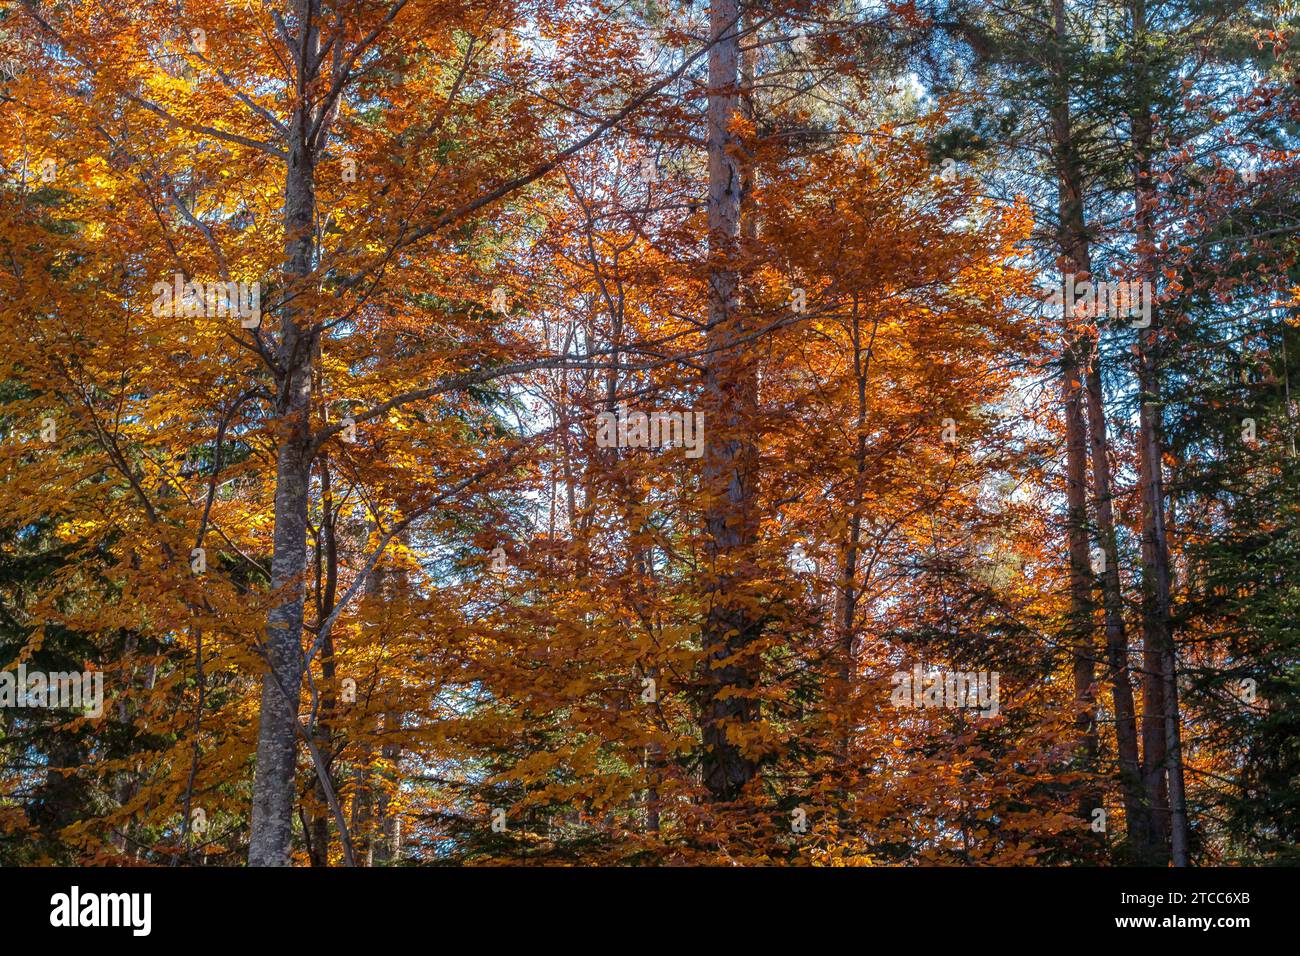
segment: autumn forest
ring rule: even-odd
[[[8,0],[0,4],[0,866],[210,866],[1256,866],[1300,863],[1300,7],[1283,0]]]

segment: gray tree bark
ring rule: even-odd
[[[296,0],[295,10],[300,36],[296,59],[298,71],[295,105],[289,129],[284,211],[285,263],[282,272],[285,305],[280,309],[279,340],[276,356],[282,373],[277,398],[280,444],[277,461],[272,579],[273,592],[284,596],[269,612],[264,653],[268,670],[263,675],[248,864],[256,866],[284,866],[290,863],[297,742],[296,731],[304,666],[302,642],[305,574],[307,570],[307,523],[312,445],[310,414],[315,337],[310,328],[310,318],[293,304],[292,292],[299,291],[313,271],[315,247],[315,155],[309,139],[311,115],[306,91],[313,78],[306,74],[317,57],[318,0]]]

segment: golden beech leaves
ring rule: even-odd
[[[1123,631],[1154,620],[1134,580],[1153,562],[1146,475],[1184,463],[1144,437],[1107,447],[1103,433],[1149,435],[1162,329],[1068,320],[1043,304],[1042,278],[1092,274],[1044,215],[1062,179],[994,192],[942,151],[955,132],[984,117],[961,97],[902,96],[872,30],[932,31],[908,5],[794,46],[778,10],[709,32],[724,3],[635,7],[444,0],[349,4],[302,0],[309,19],[254,3],[69,2],[4,14],[0,53],[19,62],[0,108],[0,669],[102,678],[103,700],[0,708],[0,858],[26,863],[567,864],[1027,865],[1104,859],[1116,847],[1088,829],[1093,807],[1119,808],[1120,735],[1107,699]],[[1179,242],[1143,268],[1172,310],[1200,308],[1199,244]],[[1121,579],[1084,566],[1111,535],[1126,551]],[[1103,407],[1133,367],[1133,415]],[[797,5],[801,24],[855,16],[817,3]],[[1161,689],[1122,674],[1147,714]],[[1222,740],[1192,755],[1195,770],[1226,761]],[[1212,285],[1224,304],[1250,279]],[[1279,310],[1300,295],[1293,285],[1272,291]],[[1237,405],[1209,396],[1195,414]]]

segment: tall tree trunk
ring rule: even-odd
[[[862,592],[858,585],[859,565],[862,554],[862,532],[866,477],[868,396],[867,388],[879,319],[873,321],[869,336],[864,340],[858,299],[854,296],[850,328],[856,395],[856,434],[853,454],[854,476],[849,503],[850,513],[840,574],[838,605],[838,670],[840,715],[844,723],[840,730],[841,789],[845,796],[845,807],[853,778],[852,769],[852,687],[855,675],[855,631],[856,611]]]
[[[1093,610],[1090,581],[1090,559],[1087,526],[1086,449],[1087,437],[1083,409],[1083,394],[1079,356],[1080,343],[1076,340],[1067,343],[1062,368],[1062,397],[1064,406],[1066,443],[1067,527],[1069,562],[1070,601],[1069,627],[1071,642],[1074,699],[1076,711],[1075,725],[1080,747],[1079,754],[1081,768],[1090,771],[1095,770],[1098,750],[1095,709],[1094,681],[1097,652],[1093,638]],[[1097,803],[1095,793],[1090,790],[1080,796],[1080,815],[1087,818]]]
[[[1128,838],[1134,849],[1144,857],[1149,853],[1152,836],[1151,806],[1145,801],[1139,755],[1135,705],[1129,665],[1129,645],[1124,617],[1113,503],[1113,488],[1109,463],[1109,447],[1103,401],[1099,357],[1094,340],[1086,388],[1098,532],[1104,565],[1100,575],[1103,593],[1106,646],[1106,667],[1114,714],[1120,789],[1124,807]]]
[[[367,745],[358,757],[354,774],[355,793],[352,802],[352,827],[357,843],[357,856],[363,866],[373,866],[376,852],[376,817],[375,813],[377,769],[375,765],[375,749]],[[385,573],[377,564],[367,574],[363,583],[362,602],[366,604],[383,599]],[[359,543],[361,552],[366,551],[369,535],[362,533]]]
[[[1062,276],[1062,292],[1064,335],[1062,362],[1062,397],[1065,423],[1067,516],[1066,529],[1068,543],[1070,606],[1069,619],[1076,718],[1080,763],[1086,770],[1095,770],[1098,747],[1094,690],[1096,650],[1092,638],[1092,607],[1087,519],[1087,435],[1083,409],[1082,364],[1082,341],[1073,328],[1071,284],[1078,263],[1066,263]],[[1069,233],[1067,223],[1077,229],[1083,218],[1082,184],[1073,142],[1069,104],[1069,79],[1063,53],[1067,37],[1064,0],[1053,0],[1055,43],[1054,101],[1051,109],[1055,160],[1058,178],[1058,219],[1062,249],[1073,246],[1078,239]],[[1080,796],[1079,814],[1087,820],[1098,801],[1094,793],[1086,792]],[[1077,250],[1071,249],[1065,256],[1069,260]]]
[[[710,604],[703,627],[702,644],[706,656],[702,698],[703,782],[715,800],[728,801],[738,798],[756,773],[756,763],[728,738],[728,726],[756,721],[759,703],[750,695],[757,679],[755,664],[744,657],[745,648],[756,639],[760,625],[739,594],[746,576],[747,545],[754,541],[754,448],[743,436],[756,398],[754,369],[741,343],[745,326],[738,307],[741,200],[743,181],[734,122],[738,110],[739,25],[737,0],[713,0],[711,5],[707,129],[709,181],[708,216],[710,265],[708,299],[707,361],[704,379],[705,425],[713,436],[704,443],[703,484],[708,501],[705,514]]]
[[[305,65],[317,61],[317,0],[297,0],[297,25],[302,34],[297,55],[299,65],[294,109],[289,130],[284,212],[286,262],[282,272],[284,304],[280,310],[279,341],[276,355],[281,371],[278,396],[279,440],[274,507],[275,515],[271,589],[282,597],[269,612],[264,649],[267,669],[263,674],[248,864],[258,866],[286,866],[290,861],[297,741],[296,735],[304,661],[302,643],[305,577],[307,568],[307,525],[312,445],[310,414],[314,341],[309,318],[291,302],[313,270],[315,229],[314,154],[308,139],[310,123]]]
[[[377,784],[373,799],[375,832],[372,847],[371,861],[373,866],[385,866],[400,858],[400,818],[393,810],[392,795],[400,784],[396,768],[402,752],[401,744],[395,742],[400,734],[402,723],[402,711],[393,707],[386,707],[383,716],[383,732],[385,740],[379,750],[384,764],[373,774],[372,779]],[[378,591],[383,598],[408,608],[413,596],[414,585],[406,566],[390,568],[378,581]],[[412,531],[409,527],[398,535],[403,547],[408,552],[412,547]]]
[[[330,463],[327,455],[321,455],[319,472],[320,480],[321,513],[315,549],[316,573],[316,622],[325,621],[336,606],[338,574],[337,537],[335,524]],[[332,633],[322,643],[320,655],[322,677],[319,696],[319,710],[316,723],[317,749],[326,762],[326,773],[330,772],[335,756],[333,727],[337,705],[335,690],[336,667]],[[328,866],[330,855],[330,814],[326,789],[319,775],[314,777],[315,794],[321,809],[313,812],[310,822],[312,827],[311,850],[312,866]],[[320,356],[318,347],[316,356],[318,369]],[[337,786],[331,778],[331,787],[336,790]]]
[[[1188,866],[1188,825],[1185,806],[1175,648],[1171,624],[1171,583],[1162,470],[1162,443],[1160,435],[1161,383],[1156,353],[1158,345],[1154,302],[1150,324],[1138,333],[1138,354],[1140,399],[1138,443],[1141,478],[1144,573],[1143,615],[1144,633],[1145,696],[1149,696],[1144,722],[1144,770],[1149,798],[1157,808],[1169,807],[1160,822],[1168,821],[1173,865]],[[1154,207],[1152,172],[1153,128],[1145,0],[1134,0],[1131,9],[1135,43],[1133,57],[1134,79],[1132,128],[1135,178],[1135,210],[1140,277],[1150,284],[1153,299],[1156,285]]]
[[[1086,370],[1083,383],[1097,531],[1102,554],[1101,583],[1105,624],[1107,681],[1111,690],[1119,768],[1119,781],[1129,840],[1143,854],[1150,840],[1150,809],[1143,799],[1134,699],[1128,661],[1128,639],[1123,614],[1123,601],[1113,503],[1113,484],[1110,470],[1108,433],[1097,335],[1091,335],[1079,344]],[[1092,265],[1080,159],[1072,144],[1072,127],[1067,103],[1062,103],[1056,125],[1065,135],[1058,143],[1061,184],[1058,245],[1067,262],[1067,273],[1091,277]],[[1076,668],[1076,693],[1084,676],[1091,677],[1090,668]],[[1090,746],[1096,749],[1094,724]]]

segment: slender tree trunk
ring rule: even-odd
[[[1113,503],[1113,489],[1109,463],[1109,448],[1101,387],[1100,360],[1094,343],[1086,387],[1098,531],[1104,564],[1101,573],[1105,622],[1107,677],[1110,684],[1115,726],[1120,788],[1129,840],[1137,852],[1144,856],[1149,853],[1152,836],[1150,806],[1145,802],[1139,758],[1135,702],[1130,674],[1128,637],[1124,617]]]
[[[1161,499],[1153,481],[1153,405],[1147,358],[1152,343],[1145,330],[1138,335],[1139,358],[1138,365],[1140,399],[1138,440],[1139,476],[1142,518],[1141,550],[1143,561],[1142,621],[1143,625],[1143,716],[1142,721],[1144,785],[1153,816],[1153,854],[1151,862],[1161,866],[1168,861],[1169,807],[1166,769],[1165,690],[1163,675],[1164,620],[1159,610],[1158,556],[1160,537],[1157,532],[1152,501]],[[1135,154],[1135,198],[1140,212],[1145,213],[1148,200],[1149,152],[1142,144],[1150,139],[1149,108],[1139,94],[1133,118],[1133,146]],[[1144,237],[1150,242],[1150,217],[1139,214],[1137,224],[1141,279],[1150,282],[1154,279],[1150,251],[1142,248]],[[1144,32],[1144,9],[1140,1],[1133,5],[1134,30],[1139,39]]]
[[[865,476],[866,439],[865,430],[866,408],[865,394],[866,378],[862,371],[862,357],[858,347],[859,329],[856,314],[853,321],[855,367],[858,377],[857,435],[855,441],[855,474],[850,505],[851,510],[841,570],[838,631],[839,678],[842,727],[840,744],[842,769],[846,785],[851,759],[853,718],[851,712],[852,688],[854,673],[856,611],[860,592],[857,586],[858,562],[861,546],[863,487]]]
[[[1170,713],[1177,714],[1176,689],[1166,680],[1173,664],[1167,659],[1167,649],[1171,649],[1167,569],[1162,514],[1163,496],[1159,444],[1156,432],[1155,382],[1149,353],[1144,349],[1139,358],[1139,388],[1142,393],[1138,435],[1142,516],[1144,673],[1143,678],[1143,776],[1147,799],[1152,807],[1153,827],[1152,863],[1163,865],[1168,859],[1173,823],[1170,773],[1175,755],[1171,750]]]
[[[1105,626],[1107,677],[1111,692],[1115,724],[1120,790],[1130,842],[1145,855],[1150,839],[1150,812],[1143,796],[1138,750],[1135,706],[1128,662],[1128,640],[1123,614],[1123,601],[1113,503],[1113,484],[1110,470],[1108,434],[1097,337],[1093,334],[1080,347],[1086,352],[1084,386],[1097,532],[1102,552],[1102,567],[1099,574],[1102,589]],[[1062,150],[1062,199],[1060,207],[1060,247],[1074,273],[1092,275],[1091,254],[1078,155],[1067,143]]]
[[[279,445],[274,502],[275,517],[271,588],[282,598],[269,612],[264,650],[268,670],[263,674],[248,864],[258,866],[284,866],[290,863],[297,742],[296,734],[304,661],[302,644],[305,576],[307,569],[307,524],[312,444],[310,413],[314,343],[309,317],[302,314],[288,293],[303,291],[304,280],[313,273],[315,213],[314,156],[308,140],[310,112],[305,98],[308,81],[300,64],[295,105],[289,130],[284,216],[286,262],[282,272],[286,304],[281,308],[277,356],[282,372],[278,393]],[[317,60],[316,0],[297,0],[299,30],[305,31],[298,50],[299,64]]]
[[[1078,264],[1067,262],[1062,276],[1064,343],[1062,361],[1062,398],[1065,424],[1067,513],[1066,528],[1068,544],[1070,605],[1069,624],[1080,765],[1090,771],[1095,769],[1098,748],[1094,689],[1096,651],[1092,637],[1093,623],[1087,519],[1087,437],[1083,406],[1084,399],[1081,339],[1073,329],[1071,282]],[[1065,0],[1053,0],[1054,26],[1056,42],[1054,96],[1051,114],[1058,181],[1058,218],[1062,250],[1072,247],[1077,239],[1067,231],[1083,222],[1082,184],[1074,149],[1069,104],[1069,80],[1063,54],[1066,37]],[[1095,792],[1086,792],[1080,795],[1079,814],[1087,820],[1098,801]],[[1068,261],[1076,250],[1065,253]]]
[[[1164,497],[1162,470],[1162,444],[1159,433],[1160,380],[1154,355],[1155,339],[1145,329],[1139,336],[1139,384],[1141,395],[1139,418],[1139,454],[1142,479],[1142,523],[1144,567],[1144,593],[1143,597],[1145,696],[1149,697],[1144,718],[1145,774],[1149,799],[1162,811],[1156,815],[1162,830],[1167,825],[1174,866],[1187,866],[1188,839],[1182,765],[1176,658],[1171,622],[1171,590],[1167,537],[1164,519]]]
[[[324,621],[333,612],[336,602],[338,578],[337,537],[334,521],[334,506],[329,458],[322,454],[319,467],[321,506],[321,513],[316,544],[317,582],[316,621]],[[321,645],[321,680],[318,718],[316,722],[317,748],[326,762],[328,773],[335,759],[333,731],[337,702],[334,691],[336,671],[333,637],[329,635]],[[328,866],[330,855],[330,815],[326,790],[318,774],[314,779],[316,798],[324,809],[312,815],[312,866]],[[331,775],[331,787],[337,791],[337,786]]]
[[[855,471],[849,504],[850,515],[840,576],[838,635],[838,673],[841,716],[844,722],[840,732],[841,789],[847,798],[852,778],[852,693],[855,674],[855,620],[862,589],[858,586],[859,565],[862,554],[862,528],[866,478],[868,395],[868,382],[879,319],[873,322],[868,336],[864,339],[858,300],[854,297],[850,329],[856,392],[856,435],[853,454]]]
[[[402,726],[403,714],[401,710],[391,707],[384,709],[383,726],[385,741],[379,750],[384,766],[373,776],[379,782],[374,798],[374,814],[377,833],[373,844],[372,863],[376,866],[388,865],[400,858],[401,836],[400,816],[394,812],[392,796],[399,785],[399,775],[396,770],[403,748],[396,742]],[[379,592],[406,607],[412,600],[414,585],[406,567],[398,567],[391,570],[379,587]],[[398,536],[406,550],[412,549],[412,532],[409,528]]]
[[[357,766],[354,774],[355,792],[352,803],[353,831],[357,841],[357,857],[363,866],[373,866],[375,861],[376,843],[376,779],[375,750],[368,745],[357,759]],[[366,576],[363,586],[363,605],[383,599],[385,573],[376,565]],[[368,535],[362,534],[360,544],[361,550],[365,551]]]
[[[716,801],[736,800],[756,773],[756,762],[727,737],[729,725],[757,720],[759,704],[749,695],[757,680],[754,663],[744,658],[745,649],[757,636],[760,625],[739,594],[746,576],[747,545],[754,540],[754,477],[752,444],[743,437],[756,396],[754,369],[739,340],[745,331],[738,304],[739,285],[738,262],[743,181],[734,122],[738,110],[739,25],[737,0],[713,0],[710,9],[709,85],[707,123],[709,181],[708,212],[710,269],[708,296],[707,361],[704,384],[705,426],[708,430],[703,463],[703,484],[708,500],[705,513],[710,601],[701,639],[706,656],[702,698],[703,782]]]
[[[1086,446],[1087,438],[1083,410],[1081,375],[1076,342],[1068,343],[1063,369],[1063,397],[1066,432],[1067,529],[1070,570],[1070,627],[1073,669],[1074,696],[1076,711],[1075,725],[1080,745],[1080,765],[1088,771],[1095,770],[1098,748],[1096,725],[1094,685],[1097,650],[1093,637],[1093,607],[1091,598],[1089,549],[1087,531]],[[1097,804],[1095,793],[1087,792],[1081,796],[1080,814],[1086,818]]]
[[[1128,661],[1128,639],[1123,614],[1123,601],[1113,503],[1113,484],[1110,471],[1108,434],[1097,337],[1093,334],[1079,344],[1083,375],[1083,391],[1093,483],[1093,497],[1102,561],[1100,576],[1105,624],[1106,670],[1114,714],[1120,790],[1130,844],[1143,856],[1149,855],[1152,836],[1151,809],[1144,796],[1138,749],[1136,713]],[[1060,58],[1054,120],[1060,176],[1059,245],[1068,274],[1092,278],[1091,245],[1087,226],[1082,166],[1074,144],[1064,60]],[[1092,677],[1092,668],[1078,659],[1083,653],[1092,654],[1091,642],[1076,646],[1075,693],[1079,698],[1082,681]],[[1066,27],[1064,2],[1053,3],[1058,44],[1064,45]],[[1097,748],[1095,723],[1085,746],[1094,760]],[[1085,803],[1094,802],[1085,794]]]
[[[1185,802],[1177,682],[1176,653],[1171,623],[1171,582],[1162,469],[1161,412],[1161,382],[1156,352],[1159,345],[1154,303],[1151,321],[1138,335],[1140,404],[1138,445],[1142,484],[1144,580],[1145,678],[1150,695],[1144,727],[1144,742],[1150,747],[1144,767],[1151,799],[1167,796],[1170,849],[1174,866],[1189,865],[1189,836]],[[1147,17],[1145,0],[1134,0],[1131,10],[1134,33],[1134,112],[1132,123],[1135,175],[1135,201],[1139,274],[1150,285],[1153,300],[1157,273],[1155,263],[1154,192],[1152,178],[1153,126],[1147,46]]]

